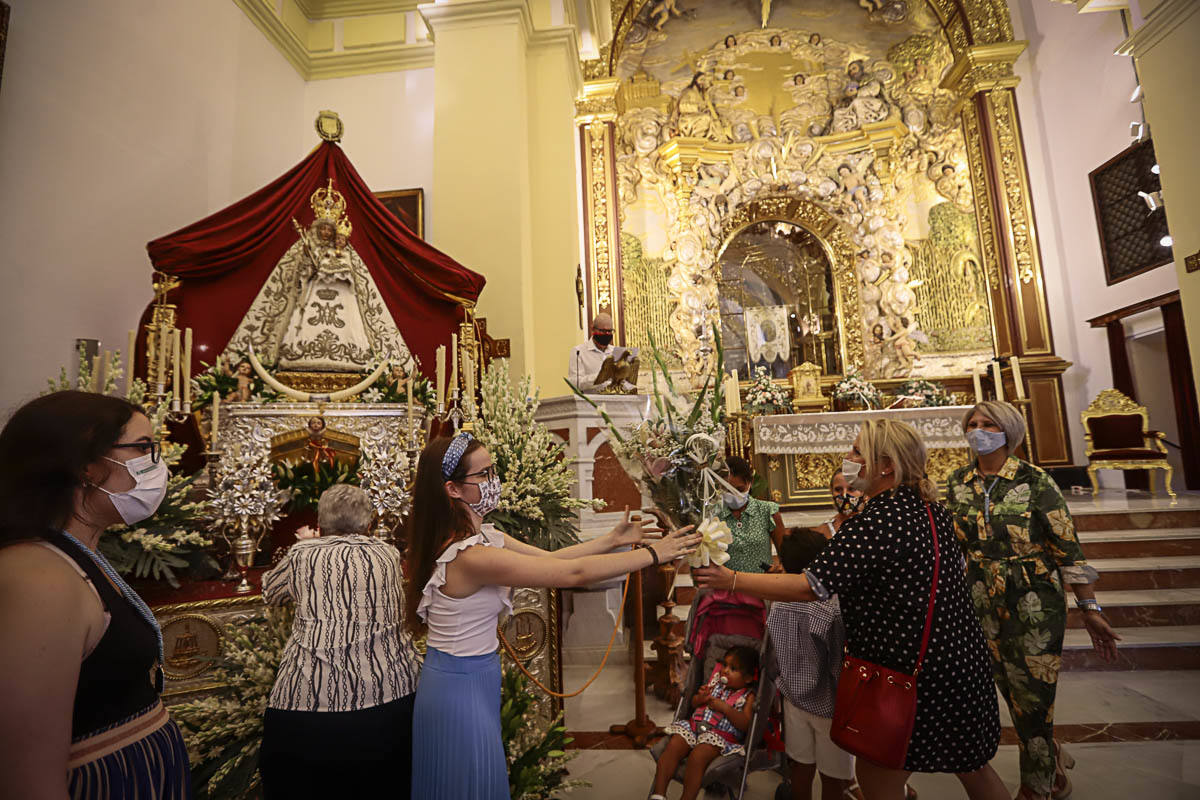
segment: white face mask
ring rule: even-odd
[[[746,506],[749,499],[749,492],[737,492],[727,491],[722,494],[724,505],[731,510],[737,510]]]
[[[127,525],[133,525],[151,517],[157,510],[166,494],[169,471],[165,462],[160,459],[156,464],[151,453],[123,462],[104,457],[108,460],[125,467],[135,481],[135,485],[132,489],[122,492],[113,492],[98,486],[96,488],[108,495],[114,507]]]
[[[842,474],[846,479],[849,487],[857,491],[864,491],[869,481],[865,478],[860,476],[863,464],[859,462],[844,459],[842,466]]]

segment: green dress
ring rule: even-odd
[[[728,550],[730,559],[724,566],[734,571],[760,573],[765,571],[763,564],[770,565],[772,561],[772,545],[771,534],[775,528],[774,516],[779,510],[779,505],[773,502],[750,498],[739,519],[722,503],[717,515],[719,519],[727,524],[733,536],[733,541]]]
[[[1084,558],[1067,505],[1057,485],[1043,469],[1010,455],[996,476],[981,475],[975,462],[954,472],[948,480],[947,505],[954,518],[956,534],[967,560],[967,587],[991,654],[995,682],[1008,705],[1020,743],[1021,782],[1035,792],[1049,794],[1054,782],[1053,713],[1067,614],[1063,580],[1073,583],[1089,582],[1095,574]]]

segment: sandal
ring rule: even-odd
[[[1073,785],[1065,770],[1074,769],[1075,759],[1055,740],[1054,745],[1056,753],[1056,774],[1051,794],[1052,800],[1067,800],[1071,797],[1073,790]]]

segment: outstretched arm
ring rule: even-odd
[[[570,559],[586,556],[607,553],[618,547],[636,544],[647,538],[646,534],[660,534],[657,529],[645,529],[646,522],[640,517],[631,517],[627,506],[623,519],[610,531],[593,539],[553,551],[546,551],[505,534],[505,548],[524,555],[542,556],[560,559]]]
[[[814,601],[818,599],[811,587],[806,575],[782,573],[781,574],[736,572],[722,566],[711,565],[707,567],[692,569],[691,574],[699,587],[732,590],[748,593],[768,600],[791,601]]]

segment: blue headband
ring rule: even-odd
[[[443,477],[448,480],[456,470],[464,452],[473,438],[469,432],[463,431],[456,435],[448,447],[443,457],[442,468]]]

